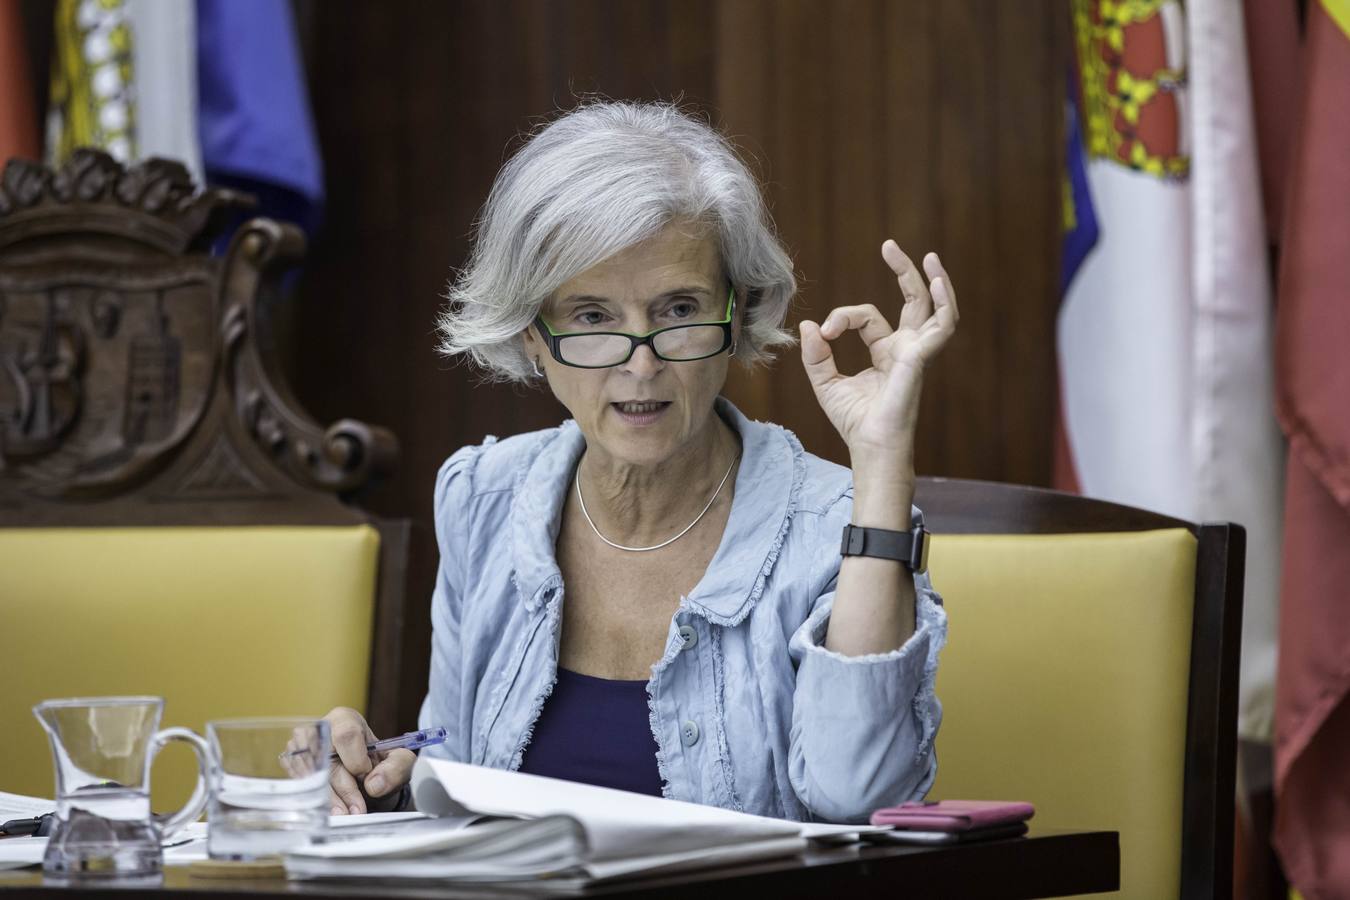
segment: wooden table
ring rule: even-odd
[[[722,897],[750,900],[762,897],[829,897],[919,900],[923,898],[960,898],[964,900],[1046,897],[1113,891],[1119,888],[1119,845],[1117,832],[1077,832],[1034,829],[1025,837],[951,846],[855,845],[813,848],[796,857],[608,885],[585,892],[579,896],[632,896],[689,900],[692,891],[698,900]],[[506,890],[367,882],[202,879],[191,877],[185,867],[168,867],[161,890],[150,892],[159,897],[255,898],[288,895],[336,898],[371,896],[419,898],[539,897],[562,896],[540,888]],[[99,895],[107,899],[109,889],[86,887],[62,889],[44,886],[39,870],[0,872],[0,900],[35,897]]]

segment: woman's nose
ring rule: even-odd
[[[666,363],[657,357],[649,345],[640,345],[635,351],[627,362],[621,366],[622,370],[635,376],[645,378],[653,376],[663,369]]]

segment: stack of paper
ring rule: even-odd
[[[409,833],[420,826],[433,824],[442,829],[455,826],[455,822],[444,819],[429,819],[420,812],[376,813],[335,817],[329,822],[328,840],[338,840],[389,833],[394,828],[398,828],[400,834]],[[199,821],[187,824],[163,841],[165,865],[183,865],[208,858],[207,847],[208,823]],[[45,837],[12,837],[0,839],[0,870],[41,865],[49,838]],[[26,818],[52,811],[56,801],[0,792],[0,818]],[[458,820],[461,826],[475,820]]]
[[[0,840],[0,870],[23,867],[41,862],[46,847],[47,837],[8,837]],[[54,811],[55,800],[20,795],[0,791],[0,822],[15,819],[36,817]]]
[[[0,791],[0,822],[20,818],[29,818],[39,816],[55,810],[55,800],[27,796]]]
[[[446,828],[433,827],[303,847],[285,856],[286,872],[293,878],[359,877],[526,883],[542,881],[550,888],[582,887],[607,880],[789,855],[804,849],[809,839],[856,838],[860,831],[886,830],[862,826],[805,824],[543,777],[422,757],[414,768],[412,790],[419,811],[448,819]],[[464,826],[467,816],[501,817]]]

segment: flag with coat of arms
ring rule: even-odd
[[[1238,731],[1245,737],[1268,742],[1272,734],[1282,517],[1283,444],[1274,409],[1271,275],[1268,268],[1244,28],[1240,4],[1208,0],[1072,0],[1075,67],[1071,90],[1062,307],[1056,324],[1061,397],[1055,472],[1056,486],[1194,521],[1234,521],[1247,531]]]
[[[310,231],[317,226],[323,204],[323,172],[289,0],[57,0],[46,143],[48,162],[59,165],[79,146],[100,147],[124,163],[157,156],[184,162],[197,183],[238,187],[260,197],[261,213],[297,222]]]

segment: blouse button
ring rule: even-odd
[[[682,742],[687,746],[691,746],[699,740],[700,733],[698,725],[693,720],[686,720],[681,727],[681,734]]]
[[[683,625],[678,629],[682,642],[681,650],[687,650],[691,649],[697,644],[698,636],[696,629],[689,625]]]

